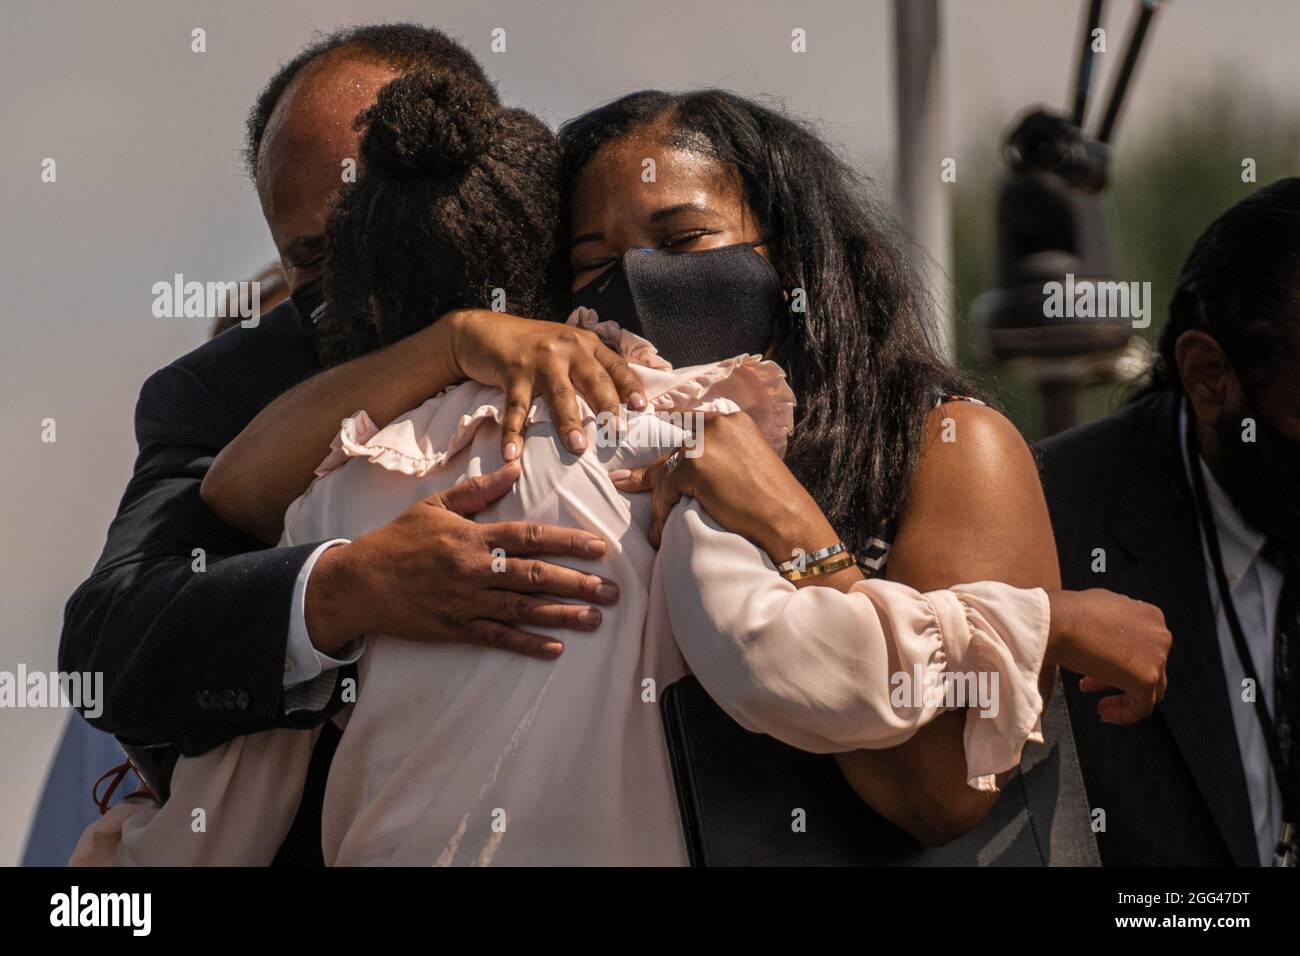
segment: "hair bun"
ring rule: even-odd
[[[362,116],[367,128],[362,145],[363,165],[394,174],[441,176],[458,174],[476,163],[491,145],[500,108],[491,86],[450,72],[423,72],[403,75],[382,88],[375,105]]]

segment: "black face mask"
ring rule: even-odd
[[[314,328],[318,323],[325,306],[325,300],[323,290],[323,282],[319,279],[313,279],[293,291],[290,296],[305,328]]]
[[[1275,540],[1285,548],[1300,550],[1300,443],[1278,433],[1262,419],[1252,399],[1247,399],[1240,415],[1227,416],[1219,431],[1217,444],[1221,454],[1220,469],[1222,486],[1244,519],[1257,530]],[[1253,418],[1256,424],[1256,441],[1242,441],[1242,418]]]
[[[761,241],[696,252],[680,252],[633,249],[625,253],[622,260],[572,295],[571,306],[593,308],[601,320],[610,320],[652,342],[662,357],[676,367],[704,364],[742,354],[763,354],[772,341],[787,307],[776,270],[754,249]]]

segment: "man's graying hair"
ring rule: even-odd
[[[399,71],[449,72],[480,86],[496,101],[495,88],[476,59],[466,48],[437,29],[411,23],[398,23],[347,27],[327,34],[315,40],[278,69],[258,97],[246,123],[246,136],[243,154],[246,170],[255,182],[258,155],[267,124],[284,91],[306,65],[325,54],[342,51],[362,61],[387,65]]]

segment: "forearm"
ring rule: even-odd
[[[964,749],[965,712],[940,715],[904,743],[892,748],[854,751],[835,755],[845,777],[867,804],[929,845],[944,844],[980,821],[996,802],[997,794],[969,787]],[[808,554],[838,541],[832,526],[807,494],[790,499],[789,513],[763,531],[770,558],[786,560],[799,548]],[[845,593],[865,577],[856,566],[839,572],[802,579],[795,587],[830,587]],[[999,786],[1010,774],[1006,772],[998,777]]]
[[[937,717],[903,745],[885,750],[860,750],[836,756],[846,779],[867,804],[929,846],[943,845],[975,829],[993,808],[1013,771],[1007,770],[995,775],[996,790],[981,790],[970,785],[971,773],[967,759],[969,705]],[[1037,689],[1044,710],[1055,682],[1056,669],[1050,662],[1057,623],[1053,615],[1048,620],[1049,632],[1037,681]],[[923,575],[907,584],[937,588],[938,582]],[[960,582],[946,581],[946,586],[955,586]],[[1023,581],[1022,587],[1032,586],[1030,581]]]
[[[937,716],[907,741],[891,748],[852,751],[834,755],[846,780],[868,806],[927,845],[941,846],[972,830],[989,814],[999,795],[969,786],[965,749],[965,709]],[[812,511],[796,502],[794,515],[768,529],[769,556],[787,561],[797,547],[808,553],[836,542],[834,530],[814,504]],[[795,582],[797,587],[830,587],[846,593],[864,575],[856,567]],[[1010,775],[1009,770],[996,778],[999,788]]]
[[[449,316],[390,346],[323,372],[293,387],[265,407],[217,456],[202,485],[203,500],[221,520],[268,543],[277,542],[283,528],[283,516],[290,503],[305,491],[344,419],[362,408],[379,427],[461,379],[451,346],[454,322]]]
[[[852,751],[834,755],[845,779],[871,808],[927,845],[940,846],[973,829],[988,814],[999,794],[969,787],[965,754],[965,710],[940,715],[905,742],[892,748]],[[813,501],[796,498],[788,503],[790,512],[764,530],[765,548],[774,562],[789,559],[798,547],[808,554],[837,541],[835,532]],[[830,587],[845,592],[864,577],[856,567],[827,575],[816,576],[796,582],[796,587]],[[1011,775],[1007,772],[998,776],[998,787]]]
[[[865,803],[927,845],[941,846],[975,829],[991,811],[1012,771],[1006,771],[995,776],[997,791],[981,790],[970,786],[965,747],[967,708],[940,715],[905,743],[893,748],[878,750],[860,750],[835,755],[843,775]],[[1045,707],[1056,668],[1044,667],[1039,682],[1039,692]]]
[[[846,781],[869,807],[928,846],[941,846],[973,830],[983,821],[1000,796],[997,792],[977,790],[967,784],[964,738],[966,715],[964,709],[939,715],[904,744],[884,750],[860,750],[835,755]],[[998,775],[999,788],[1011,772]]]
[[[795,494],[783,500],[780,514],[768,516],[755,530],[756,544],[766,552],[773,563],[779,565],[794,558],[798,553],[811,554],[839,542],[837,534],[815,502],[800,486],[801,495]],[[830,587],[846,593],[856,582],[864,580],[863,573],[855,566],[837,572],[805,578],[794,582],[795,588],[812,587]]]
[[[1041,647],[1047,624],[1043,595],[995,584],[926,594],[891,581],[860,582],[846,594],[825,587],[794,588],[738,536],[722,531],[694,504],[676,510],[666,527],[660,561],[674,633],[686,662],[715,700],[741,724],[808,751],[827,753],[901,745],[945,710],[945,695],[924,692],[951,672],[997,670],[1000,711],[976,727],[971,778],[983,778],[1012,767],[1036,717],[1037,694],[1023,676]],[[921,681],[902,702],[897,700],[900,674],[906,686]]]

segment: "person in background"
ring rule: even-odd
[[[1225,212],[1197,239],[1178,280],[1150,382],[1131,403],[1101,420],[1071,430],[1043,442],[1043,480],[1056,534],[1064,587],[1106,587],[1162,607],[1175,640],[1168,661],[1168,692],[1150,721],[1121,731],[1096,721],[1076,676],[1065,682],[1076,739],[1105,865],[1211,866],[1295,863],[1300,685],[1300,378],[1295,373],[1300,355],[1300,178],[1287,178],[1260,189]]]

